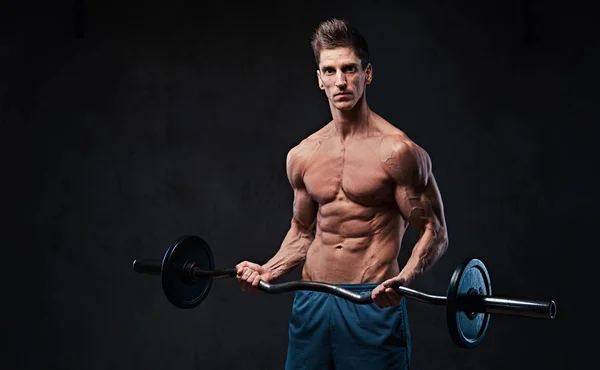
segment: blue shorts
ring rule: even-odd
[[[285,370],[342,369],[346,370],[359,369],[388,370],[409,369],[411,346],[410,334],[405,299],[398,305],[382,309],[374,304],[362,305],[352,303],[336,296],[325,293],[310,291],[296,291],[295,293],[289,325],[289,340]],[[359,293],[371,292],[378,284],[337,284],[337,286]]]

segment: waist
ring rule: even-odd
[[[347,283],[329,284],[339,288],[340,288],[354,292],[364,291],[368,291],[372,290],[380,284],[380,282],[376,282],[378,283],[361,283],[355,284]]]
[[[356,294],[362,294],[369,293],[381,283],[325,283],[331,286],[349,291]],[[294,292],[296,297],[327,297],[334,294],[330,292],[324,292],[319,290],[305,289],[301,289]],[[306,281],[309,282],[320,282],[318,281]]]

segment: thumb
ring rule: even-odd
[[[241,268],[245,267],[253,270],[258,271],[257,269],[261,268],[259,267],[261,266],[253,262],[247,261],[241,262],[243,263],[238,264],[238,267]]]
[[[401,285],[402,285],[402,280],[396,277],[395,277],[385,281],[383,284],[384,287],[389,288],[395,288]]]
[[[259,273],[263,271],[263,269],[261,265],[256,263],[250,262],[249,261],[248,267],[249,267],[255,271],[259,272]]]

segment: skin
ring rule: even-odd
[[[327,125],[303,140],[288,152],[286,164],[287,176],[294,193],[293,212],[290,228],[276,254],[263,266],[245,260],[237,265],[237,279],[243,290],[255,290],[260,280],[271,282],[303,263],[302,280],[339,284],[381,283],[371,292],[374,303],[381,308],[399,304],[402,297],[392,288],[402,285],[407,286],[432,266],[447,250],[448,238],[441,196],[433,174],[430,156],[403,132],[369,109],[366,98],[366,86],[371,83],[373,75],[371,64],[362,69],[359,60],[352,48],[322,49],[317,75],[319,86],[328,98],[332,119]],[[409,224],[421,233],[405,266],[400,268],[397,260],[403,236]]]

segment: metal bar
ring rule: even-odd
[[[508,315],[521,316],[544,319],[554,319],[556,315],[556,305],[554,301],[543,301],[525,300],[519,299],[488,296],[489,297],[482,297],[483,308],[484,312],[494,314]]]
[[[133,269],[138,273],[148,274],[155,275],[161,275],[161,267],[162,265],[160,261],[150,260],[133,260]]]

